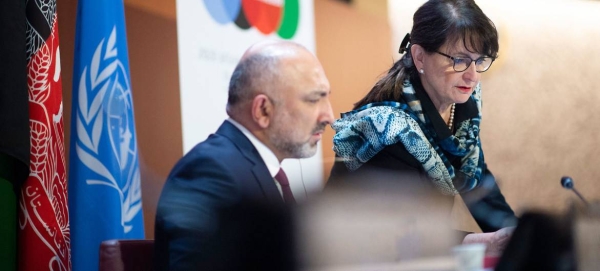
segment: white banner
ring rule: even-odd
[[[313,0],[177,0],[177,19],[182,128],[184,154],[215,131],[227,116],[225,109],[227,102],[229,79],[239,59],[249,46],[264,39],[287,39],[300,43],[315,54],[314,21]],[[302,200],[307,192],[321,189],[323,181],[322,153],[320,147],[318,153],[310,159],[287,159],[283,164],[289,179],[296,199]]]

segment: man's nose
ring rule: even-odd
[[[333,111],[329,100],[327,100],[323,108],[320,121],[321,123],[325,123],[329,125],[329,124],[333,123],[334,119]]]

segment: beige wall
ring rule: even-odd
[[[600,188],[598,177],[600,173],[600,119],[596,115],[597,106],[600,102],[600,54],[595,52],[600,45],[600,1],[545,1],[541,10],[538,4],[523,0],[512,6],[499,5],[494,1],[482,1],[482,7],[491,12],[490,16],[496,21],[500,30],[501,48],[500,55],[503,60],[485,79],[485,94],[484,123],[482,135],[488,161],[503,186],[507,200],[519,210],[534,208],[559,211],[564,210],[568,201],[575,198],[572,193],[561,188],[559,184],[561,176],[568,175],[574,178],[578,190],[590,200],[600,200]]]
[[[331,102],[336,119],[343,112],[351,110],[354,103],[367,93],[375,82],[378,76],[391,67],[392,63],[392,57],[390,53],[391,34],[386,16],[379,16],[373,13],[371,9],[361,9],[359,5],[349,5],[338,1],[322,0],[315,0],[315,15],[317,55],[321,62],[330,81],[332,91]],[[335,154],[332,150],[332,140],[334,133],[332,129],[326,129],[323,138],[323,155],[325,180],[327,179],[334,161]]]

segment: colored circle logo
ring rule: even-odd
[[[297,30],[299,21],[299,0],[203,0],[204,3],[212,18],[219,24],[226,24],[234,22],[237,27],[245,30],[254,27],[260,32],[266,35],[276,32],[281,38],[290,39],[294,36]]]

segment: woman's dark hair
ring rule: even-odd
[[[493,23],[476,4],[473,0],[429,0],[416,11],[413,17],[413,27],[410,34],[410,44],[418,44],[426,51],[431,53],[437,51],[444,44],[455,44],[461,40],[468,51],[478,53],[496,58],[499,47],[497,31]],[[418,73],[412,59],[409,47],[406,52],[374,86],[368,94],[354,105],[354,109],[370,103],[382,101],[397,101],[401,99],[403,82],[407,78],[414,82],[419,78]]]

